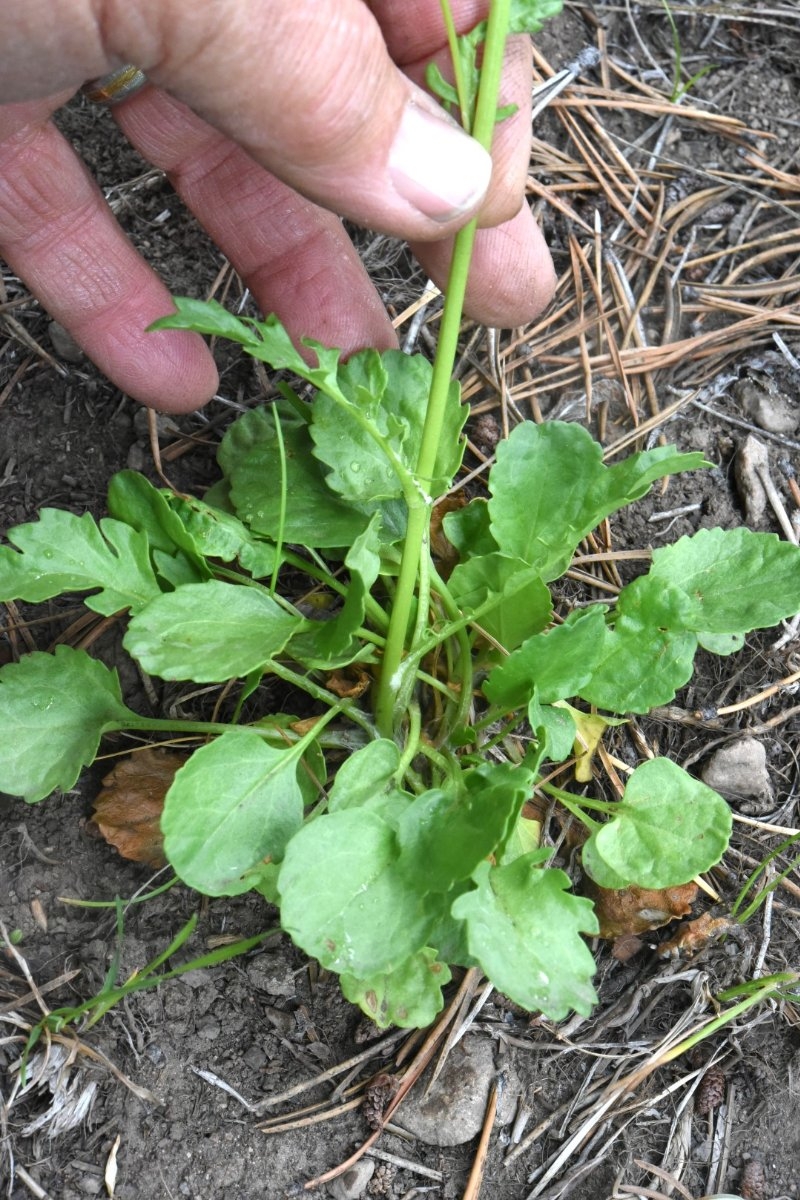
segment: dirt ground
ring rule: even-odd
[[[77,1004],[99,991],[117,945],[114,908],[80,907],[71,902],[127,900],[157,887],[164,877],[124,860],[94,833],[88,816],[106,766],[98,764],[71,791],[32,807],[0,795],[0,919],[17,949],[0,956],[0,1195],[74,1200],[108,1192],[103,1172],[114,1155],[118,1199],[279,1200],[346,1159],[370,1132],[360,1108],[276,1134],[258,1127],[277,1112],[287,1117],[392,1067],[401,1039],[373,1036],[336,986],[277,933],[247,955],[132,995],[86,1032],[52,1041],[49,1073],[32,1064],[33,1086],[19,1093],[20,1044],[42,1005]],[[493,994],[474,1016],[466,1046],[453,1054],[453,1079],[440,1095],[440,1134],[476,1093],[481,1113],[495,1071],[505,1076],[507,1117],[493,1131],[480,1194],[487,1199],[667,1197],[736,1193],[753,1200],[800,1199],[800,1010],[789,1000],[752,1009],[675,1061],[656,1064],[667,1039],[713,1018],[720,989],[772,972],[800,969],[800,872],[795,868],[750,922],[686,959],[658,955],[675,926],[646,934],[630,957],[607,941],[596,943],[600,1003],[590,1018],[554,1025],[529,1017]],[[800,281],[792,288],[800,245],[800,18],[791,5],[701,3],[673,5],[686,80],[708,64],[715,68],[694,83],[681,104],[744,123],[747,138],[678,111],[646,141],[653,118],[634,105],[593,109],[603,120],[592,132],[599,158],[630,163],[630,183],[660,175],[665,213],[723,180],[725,191],[695,230],[695,261],[746,235],[745,218],[759,231],[746,271],[711,284],[733,288],[709,319],[695,315],[702,263],[680,285],[684,306],[672,326],[672,342],[713,333],[765,288],[764,306],[795,306],[783,325],[737,330],[705,356],[679,353],[650,374],[611,368],[595,371],[589,424],[608,446],[633,429],[621,379],[632,391],[645,432],[705,453],[714,469],[673,479],[612,524],[614,550],[658,547],[700,527],[749,525],[786,535],[770,503],[760,509],[736,474],[742,443],[753,431],[768,449],[771,478],[792,522],[800,454]],[[108,479],[126,465],[155,477],[144,414],[52,333],[48,317],[6,268],[0,303],[0,532],[53,505],[102,515]],[[726,913],[751,870],[783,839],[764,824],[791,831],[799,825],[796,682],[734,712],[718,714],[793,674],[800,665],[798,632],[776,630],[754,637],[732,658],[700,657],[697,676],[672,706],[612,740],[612,753],[628,761],[644,740],[693,771],[746,731],[765,749],[769,788],[758,798],[730,797],[736,813],[756,824],[737,823],[731,850],[708,878],[720,901],[701,900],[694,912]],[[175,293],[206,296],[225,263],[170,189],[120,138],[107,112],[77,100],[57,118],[93,169],[127,232]],[[545,61],[558,71],[588,44],[669,104],[676,44],[660,5],[573,5],[536,40]],[[272,914],[256,896],[211,901],[178,886],[143,903],[125,903],[120,979],[159,955],[193,913],[198,928],[170,965],[204,953],[221,940],[269,930]],[[565,134],[570,92],[536,124],[531,195],[544,224],[569,302],[574,237],[593,262],[595,210],[609,229],[617,214],[602,190],[576,183]],[[580,351],[567,318],[503,336],[500,358],[515,415],[582,418],[587,406]],[[338,1195],[464,1196],[478,1138],[452,1146],[406,1130],[402,1105],[377,1144],[376,1173]],[[159,438],[176,485],[201,489],[215,479],[214,448],[232,410],[214,401],[204,413],[163,423]],[[501,424],[490,341],[481,335],[467,345],[465,391],[473,405],[470,468],[488,455]],[[68,633],[82,606],[65,600],[25,611],[29,644],[44,649]],[[380,291],[397,308],[421,286],[404,257],[385,244],[373,265]],[[242,405],[257,404],[263,388],[252,365],[220,349],[221,395]],[[666,300],[655,289],[641,307],[644,331],[663,326]],[[21,646],[10,612],[0,612],[0,662]],[[114,627],[92,645],[94,655],[119,663]],[[685,226],[663,260],[674,275],[690,240]],[[595,68],[586,85],[624,90],[620,76]],[[359,1055],[360,1066],[314,1083],[322,1073]],[[308,1087],[275,1107],[269,1100],[302,1083]],[[228,274],[228,303],[237,303],[241,285]],[[129,666],[122,684],[142,690]],[[495,1064],[475,1066],[488,1045]],[[543,188],[568,208],[542,202]],[[563,154],[544,163],[545,145]]]

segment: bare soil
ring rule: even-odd
[[[50,1044],[61,1081],[56,1108],[46,1082],[19,1095],[21,1037],[45,1005],[77,1004],[99,991],[116,948],[114,908],[78,907],[72,901],[126,901],[161,882],[96,838],[88,818],[105,766],[88,771],[74,791],[31,807],[0,797],[0,918],[18,948],[0,957],[0,1088],[6,1104],[0,1136],[0,1190],[14,1200],[36,1195],[68,1200],[105,1193],[104,1170],[116,1143],[118,1200],[183,1196],[198,1200],[279,1200],[347,1158],[370,1132],[360,1109],[276,1135],[261,1131],[267,1100],[372,1047],[353,1083],[391,1068],[398,1041],[367,1040],[362,1016],[342,999],[336,984],[277,934],[245,957],[134,994],[76,1040],[68,1033]],[[596,943],[600,1003],[591,1018],[550,1026],[492,995],[475,1018],[471,1035],[488,1041],[516,1099],[516,1121],[494,1129],[481,1187],[486,1200],[571,1196],[573,1200],[740,1192],[743,1197],[800,1198],[800,1017],[796,1003],[766,1003],[621,1091],[605,1109],[593,1109],[601,1092],[658,1055],[665,1037],[714,1017],[716,992],[757,975],[800,967],[800,876],[796,869],[749,923],[685,960],[658,956],[674,926],[648,934],[628,960],[608,943]],[[33,517],[43,505],[102,514],[107,483],[116,470],[132,465],[156,480],[144,416],[83,358],[65,358],[47,317],[6,269],[2,276],[7,298],[25,303],[0,315],[0,531]],[[791,180],[756,199],[786,221],[786,245],[799,240],[800,21],[773,15],[781,5],[674,5],[686,73],[714,64],[684,100],[742,120],[750,135],[738,142],[692,120],[671,122],[656,158],[690,196],[708,184],[709,167],[735,174],[711,234],[696,235],[711,255],[753,203],[746,156],[756,152]],[[762,330],[749,344],[739,337],[696,375],[706,392],[649,427],[683,449],[702,449],[714,469],[675,479],[612,523],[614,550],[653,548],[704,526],[745,524],[782,533],[770,506],[757,519],[745,506],[733,464],[754,417],[744,406],[742,381],[779,393],[799,417],[789,432],[756,431],[769,448],[771,476],[790,516],[796,510],[790,485],[800,467],[800,373]],[[748,639],[747,649],[728,659],[701,657],[697,676],[672,708],[617,734],[608,748],[625,762],[642,751],[638,738],[697,771],[713,750],[747,730],[765,746],[774,798],[757,819],[789,830],[799,826],[796,684],[727,716],[715,710],[755,695],[797,670],[800,642],[778,630]],[[122,140],[106,112],[77,100],[58,118],[104,186],[124,228],[176,293],[206,296],[225,263],[170,190]],[[555,70],[600,37],[608,56],[669,98],[675,46],[663,10],[655,4],[638,5],[631,19],[622,5],[570,6],[536,41]],[[221,938],[249,936],[271,928],[272,914],[257,896],[211,901],[178,886],[146,902],[125,904],[120,979],[161,953],[192,913],[200,917],[196,932],[171,965],[203,953]],[[438,1147],[404,1134],[402,1106],[376,1148],[415,1166],[381,1164],[365,1195],[463,1196],[478,1142]],[[163,423],[160,440],[170,478],[179,486],[201,489],[215,478],[214,448],[230,410],[216,401],[203,414]],[[518,346],[533,343],[528,369],[539,390],[511,389],[522,415],[582,417],[583,385],[549,383],[547,349],[535,359],[537,331],[517,331],[501,359],[510,372]],[[699,901],[694,912],[726,913],[750,871],[782,838],[759,827],[739,824],[730,853],[709,879],[721,899]],[[612,370],[598,372],[590,425],[609,444],[633,428]],[[502,423],[497,394],[483,383],[473,386],[472,468],[486,456]],[[60,601],[25,612],[29,644],[45,649],[67,632],[81,605]],[[222,395],[245,405],[258,403],[263,387],[252,365],[221,349]],[[593,255],[592,236],[546,205],[541,212],[560,272],[570,272],[570,233]],[[400,282],[415,294],[408,260],[385,244],[375,269],[389,303]],[[632,108],[607,114],[606,130],[624,156],[648,123]],[[655,375],[660,409],[693,384],[680,361]],[[489,343],[480,336],[465,359],[473,381],[493,377]],[[25,646],[11,613],[0,614],[0,653],[6,661]],[[338,1076],[277,1107],[287,1115],[337,1088]],[[797,273],[795,263],[766,259],[752,270],[766,281]],[[551,110],[537,126],[537,136],[563,147],[564,125]],[[92,653],[121,666],[115,627],[93,644]],[[643,310],[644,325],[660,325],[664,302],[656,292]],[[123,682],[147,703],[142,682],[127,665]],[[789,351],[800,356],[800,328],[782,334]],[[702,1114],[695,1104],[703,1087],[718,1101]],[[677,335],[692,336],[691,314],[683,314]],[[774,303],[798,306],[799,287]],[[539,183],[558,185],[558,173],[538,172]],[[578,215],[594,220],[584,195]],[[643,160],[630,150],[634,175]],[[650,419],[642,391],[641,421]]]

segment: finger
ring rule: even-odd
[[[216,367],[201,337],[179,331],[146,332],[148,324],[173,308],[167,289],[139,257],[111,215],[100,192],[61,134],[45,119],[54,103],[41,100],[37,105],[0,107],[0,253],[46,308],[72,335],[101,370],[128,394],[145,403],[169,411],[185,411],[205,403],[217,389]]]
[[[73,0],[72,8],[103,12],[73,68],[97,71],[98,46],[106,52],[107,70],[124,60],[137,63],[152,79],[245,149],[257,161],[307,197],[366,226],[405,237],[432,239],[452,233],[477,210],[488,185],[492,162],[486,152],[445,117],[441,109],[393,64],[377,21],[362,0],[217,0],[214,4],[186,4],[184,0],[97,5],[96,0]],[[63,57],[54,39],[36,31],[36,20],[49,27],[47,0],[25,0],[25,19],[30,35],[39,38],[39,54],[28,67],[41,75],[53,70],[64,83]],[[13,62],[8,68],[22,85],[19,69]]]
[[[516,217],[500,226],[477,231],[464,306],[467,315],[490,327],[507,328],[524,325],[535,319],[552,299],[556,278],[551,257],[543,236],[527,204],[523,204]],[[453,242],[413,244],[412,249],[430,277],[440,288],[445,289]]]
[[[114,110],[116,119],[125,134],[147,160],[167,172],[174,187],[245,281],[264,312],[275,312],[295,337],[308,336],[349,353],[367,346],[383,349],[396,345],[396,338],[386,312],[338,218],[305,199],[264,170],[244,152],[181,104],[156,88],[148,88]]]

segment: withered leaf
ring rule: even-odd
[[[600,924],[599,936],[606,939],[614,939],[631,934],[638,934],[664,925],[677,918],[688,914],[698,891],[697,885],[691,882],[675,887],[657,890],[640,888],[633,886],[620,890],[602,889],[587,877],[582,884],[582,892],[594,901],[596,914]]]
[[[186,755],[146,748],[119,762],[103,780],[103,788],[95,800],[93,811],[93,823],[102,835],[123,857],[157,868],[165,866],[160,820],[166,794],[177,771],[188,760]]]

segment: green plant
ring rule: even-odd
[[[242,681],[229,723],[140,717],[124,704],[116,674],[81,651],[61,645],[54,654],[34,653],[0,670],[3,788],[33,802],[72,786],[106,733],[120,729],[205,738],[175,778],[162,815],[166,856],[184,882],[212,896],[256,891],[280,906],[281,925],[306,952],[340,975],[343,992],[381,1024],[424,1025],[440,1007],[450,964],[478,965],[511,999],[555,1018],[591,1007],[593,960],[582,935],[597,931],[592,904],[575,895],[523,810],[546,762],[564,761],[588,721],[614,723],[594,713],[641,713],[669,701],[690,676],[696,649],[731,654],[750,630],[773,624],[800,609],[800,550],[770,535],[710,529],[653,553],[650,571],[624,588],[614,605],[596,603],[556,618],[548,585],[565,572],[580,541],[605,517],[642,496],[658,478],[705,465],[701,456],[658,447],[607,468],[599,446],[577,424],[521,425],[499,446],[488,493],[444,517],[444,529],[460,559],[449,576],[430,551],[431,512],[460,470],[466,412],[451,376],[472,237],[472,226],[458,237],[436,359],[367,350],[342,364],[338,352],[308,340],[310,366],[275,319],[238,319],[217,305],[181,299],[159,326],[192,329],[237,341],[253,356],[312,385],[312,401],[284,382],[276,404],[246,413],[226,432],[218,455],[223,478],[202,501],[152,487],[143,476],[123,471],[110,482],[107,519],[44,509],[36,522],[13,529],[0,553],[0,599],[43,601],[64,591],[85,591],[88,608],[105,615],[128,610],[124,647],[152,676],[203,683]],[[663,758],[633,770],[622,801],[611,802],[547,787],[589,829],[582,865],[602,887],[662,887],[684,883],[720,859],[729,838],[731,817],[723,798]],[[485,52],[477,104],[464,79],[455,86],[459,108],[487,146],[495,123],[497,80],[510,3],[504,0],[458,61],[470,79],[479,42]],[[267,680],[286,681],[317,713],[264,713]],[[356,671],[372,682],[373,704],[333,692],[331,671]],[[544,7],[522,4],[527,23]]]

